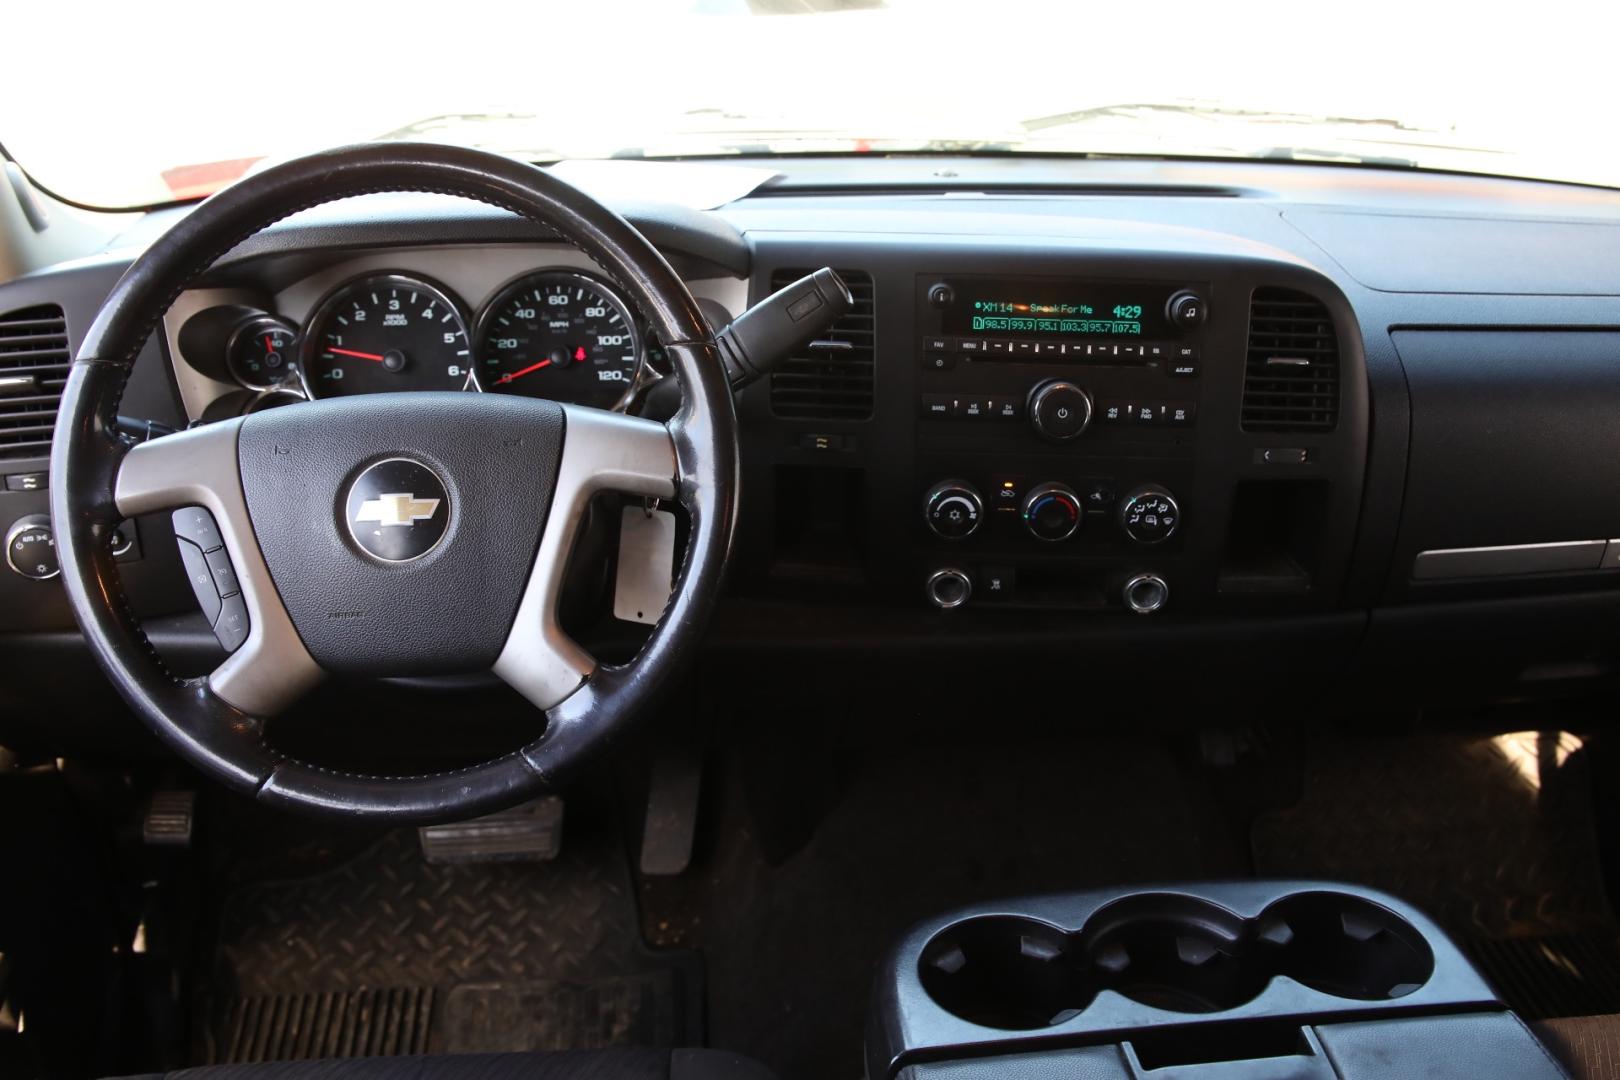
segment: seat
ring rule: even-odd
[[[533,1053],[487,1053],[460,1055],[335,1059],[216,1065],[130,1077],[125,1080],[775,1080],[774,1074],[764,1066],[740,1055],[718,1050],[612,1048],[608,1049]]]

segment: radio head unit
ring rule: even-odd
[[[1071,279],[1028,279],[977,277],[950,277],[935,283],[928,291],[928,303],[939,312],[939,333],[962,337],[1143,340],[1172,338],[1195,328],[1203,319],[1203,305],[1195,293],[1157,283],[1093,282]]]

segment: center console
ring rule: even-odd
[[[1411,1077],[1556,1079],[1565,1073],[1432,921],[1393,897],[1354,887],[1313,883],[1243,882],[1133,891],[1092,892],[968,908],[918,926],[897,945],[879,970],[868,1019],[867,1080],[1036,1080],[1079,1075],[1094,1080],[1237,1080],[1394,1080]]]
[[[1147,614],[1169,601],[1166,573],[1179,564],[1186,529],[1182,496],[1196,485],[1195,431],[1204,397],[1202,371],[1208,283],[963,275],[934,278],[918,277],[918,417],[915,456],[924,542],[936,541],[942,561],[954,559],[953,546],[971,540],[974,569],[944,564],[927,579],[926,595],[937,607],[954,608],[971,600],[1099,609],[1118,603]]]

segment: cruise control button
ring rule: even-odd
[[[249,618],[244,599],[239,594],[222,599],[220,613],[213,627],[217,639],[227,652],[233,652],[245,642],[249,631]]]
[[[172,516],[173,527],[177,536],[192,541],[205,553],[223,547],[223,540],[213,517],[206,509],[199,507],[186,507],[174,512]]]
[[[205,554],[206,561],[213,578],[213,582],[222,598],[241,591],[235,570],[230,561],[228,553],[222,548]]]
[[[211,625],[217,620],[221,604],[220,596],[214,584],[214,578],[204,554],[196,544],[182,538],[178,540],[179,551],[190,583],[203,613]]]

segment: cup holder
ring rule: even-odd
[[[1233,1010],[1255,999],[1281,974],[1322,995],[1365,1002],[1400,998],[1422,987],[1434,973],[1434,955],[1420,931],[1383,905],[1344,893],[1321,891],[1287,895],[1250,920],[1218,904],[1192,896],[1166,893],[1131,895],[1100,908],[1079,931],[1067,932],[1046,922],[1019,916],[997,915],[970,918],[942,929],[924,946],[918,971],[924,990],[938,1005],[960,1018],[986,1027],[1030,1031],[1059,1024],[1086,1010],[1102,990],[1111,990],[1140,1004],[1175,1013],[1204,1014]]]
[[[1425,938],[1409,923],[1385,907],[1364,899],[1330,891],[1292,895],[1270,906],[1261,919],[1260,939],[1278,948],[1277,971],[1323,994],[1364,1001],[1388,1000],[1403,997],[1419,989],[1434,973],[1434,955]]]

